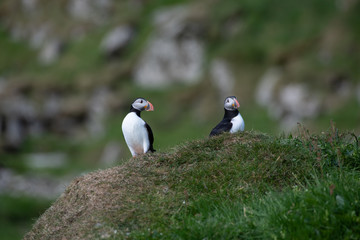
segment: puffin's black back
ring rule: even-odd
[[[150,146],[149,147],[149,151],[154,152],[156,151],[153,147],[154,138],[152,130],[150,126],[145,122],[145,124],[148,134]]]
[[[150,143],[149,150],[150,152],[154,152],[157,151],[153,148],[154,138],[153,133],[151,128],[145,121],[145,126],[147,130],[148,134],[149,142]],[[130,108],[130,112],[135,112],[139,118],[140,117],[141,117],[140,115],[141,111],[137,109],[135,109],[132,105]]]
[[[223,117],[222,121],[213,128],[209,136],[211,137],[212,136],[218,135],[224,132],[229,132],[232,127],[232,123],[231,122],[232,118],[236,117],[239,113],[238,109],[231,111],[224,109],[225,111],[224,117]]]

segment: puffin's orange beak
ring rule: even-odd
[[[235,104],[233,104],[233,107],[238,108],[240,107],[240,105],[236,98],[233,100],[235,100]]]
[[[147,100],[148,104],[145,109],[147,111],[154,111],[154,108],[152,104],[148,101]]]

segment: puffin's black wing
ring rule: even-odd
[[[224,119],[214,128],[213,128],[210,134],[210,136],[213,136],[218,135],[224,132],[229,132],[232,127],[232,123],[231,123],[230,119]]]
[[[156,151],[153,147],[154,138],[152,130],[150,126],[146,123],[145,124],[148,134],[150,146],[149,149],[149,151],[154,152]]]

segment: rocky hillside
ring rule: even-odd
[[[209,105],[216,104],[229,94],[236,94],[248,106],[259,104],[268,110],[269,117],[281,123],[281,128],[291,130],[297,122],[321,117],[349,105],[354,106],[356,97],[360,101],[359,74],[357,64],[360,60],[358,15],[359,1],[342,0],[329,3],[309,0],[294,4],[281,0],[274,3],[267,1],[226,1],[151,1],[131,0],[118,2],[111,0],[68,0],[53,2],[42,0],[3,0],[0,5],[0,17],[2,53],[0,59],[0,77],[1,81],[0,104],[2,147],[6,149],[18,149],[27,136],[38,136],[45,132],[74,136],[106,134],[106,120],[119,110],[126,111],[129,100],[137,92],[128,85],[150,89],[164,89],[179,83],[192,86],[201,84],[199,96],[191,95],[185,100],[188,106],[202,99],[200,104]],[[209,116],[215,112],[206,108],[202,114]],[[359,126],[350,121],[351,128]]]
[[[360,197],[359,183],[360,158],[359,137],[341,134],[334,130],[321,136],[310,136],[305,130],[301,138],[276,138],[256,132],[247,132],[233,135],[227,134],[212,138],[189,142],[175,148],[171,152],[148,155],[130,159],[120,166],[91,173],[75,179],[58,199],[37,221],[24,239],[225,239],[251,238],[282,239],[299,236],[318,237],[322,239],[343,238],[358,238],[360,234],[358,224],[360,213],[359,205]]]

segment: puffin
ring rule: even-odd
[[[153,105],[148,101],[141,97],[136,99],[131,105],[130,110],[123,120],[122,125],[122,132],[128,147],[133,157],[150,152],[154,152],[156,151],[153,147],[154,138],[152,130],[148,124],[140,117],[140,113],[145,110],[146,111],[153,111],[154,109]]]
[[[210,137],[218,135],[224,132],[228,132],[233,133],[240,131],[244,131],[245,125],[244,121],[238,109],[240,105],[236,97],[234,96],[230,96],[225,99],[224,103],[224,107],[225,113],[223,118],[222,121],[213,128],[210,134]]]

